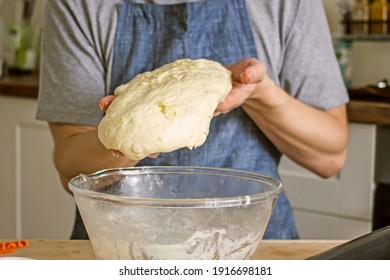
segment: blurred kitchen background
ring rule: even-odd
[[[39,55],[40,39],[43,17],[44,7],[47,0],[0,0],[0,29],[1,35],[0,54],[0,58],[4,64],[2,68],[4,76],[7,73],[30,73],[36,71],[39,64]]]
[[[324,180],[301,168],[284,158],[280,167],[285,189],[293,205],[302,239],[352,239],[390,223],[390,128],[390,110],[387,79],[390,80],[390,31],[388,4],[387,0],[364,1],[354,0],[323,0],[335,46],[335,54],[338,58],[347,85],[351,92],[371,86],[380,96],[373,99],[363,90],[363,98],[353,98],[348,107],[350,122],[350,139],[347,164],[335,178]],[[0,0],[0,221],[0,238],[22,238],[57,239],[68,238],[72,228],[75,205],[71,196],[62,189],[52,162],[51,153],[53,145],[47,124],[35,120],[36,101],[39,79],[39,52],[43,13],[46,0]]]
[[[0,0],[0,28],[1,32],[0,57],[4,63],[4,56],[8,57],[8,67],[16,71],[29,71],[34,70],[38,67],[39,55],[39,44],[43,13],[46,0]],[[385,40],[361,40],[351,43],[335,45],[340,47],[342,53],[347,53],[347,60],[349,71],[347,75],[349,85],[355,87],[361,87],[378,82],[388,77],[390,53],[388,50],[390,45],[387,35]],[[360,2],[367,4],[367,15],[362,17],[369,21],[369,6],[372,1],[366,0],[322,0],[327,14],[331,31],[335,38],[345,35],[345,25],[341,24],[344,14],[349,13],[352,20],[355,5]],[[377,32],[376,36],[381,35],[390,34],[387,27],[382,34]],[[387,0],[375,0],[378,2],[387,4]],[[366,35],[369,35],[370,31],[368,27]],[[357,34],[361,35],[360,30]]]

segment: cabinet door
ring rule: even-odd
[[[52,157],[53,143],[47,123],[35,120],[37,101],[34,99],[0,96],[0,218],[2,222],[0,226],[0,238],[58,239],[69,239],[73,225],[75,212],[75,204],[72,196],[63,189],[53,163]]]
[[[322,179],[309,171],[297,165],[284,156],[281,162],[280,169],[284,188],[294,209],[297,225],[302,238],[309,239],[349,239],[358,237],[371,231],[372,225],[372,213],[373,193],[375,186],[374,180],[376,137],[376,126],[369,124],[350,123],[349,127],[350,133],[347,160],[342,170],[334,177],[327,179]]]

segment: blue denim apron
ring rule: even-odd
[[[118,18],[114,50],[114,56],[111,87],[112,92],[119,85],[127,82],[141,72],[149,71],[180,58],[204,58],[220,62],[225,66],[247,57],[258,57],[244,0],[207,0],[185,4],[166,5],[148,4],[137,4],[127,1],[118,5]],[[280,153],[240,107],[225,115],[220,115],[212,120],[209,134],[205,143],[201,147],[191,150],[185,148],[174,152],[161,154],[157,159],[145,158],[138,165],[156,166],[163,165],[225,167],[256,172],[279,178],[277,167],[280,159]],[[298,237],[290,205],[284,193],[282,193],[276,205],[264,238],[269,239],[292,239]]]

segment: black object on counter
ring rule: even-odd
[[[383,80],[377,85],[370,85],[366,87],[354,89],[350,89],[348,90],[350,98],[354,100],[376,101],[379,102],[390,102],[390,84],[387,80]]]
[[[385,183],[382,183],[378,182],[375,191],[374,195],[373,216],[373,229],[376,230],[381,228],[390,224],[390,185]]]
[[[390,225],[379,229],[355,239],[323,252],[309,258],[307,260],[390,260]]]

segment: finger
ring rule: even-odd
[[[214,117],[220,114],[220,113],[224,114],[235,108],[239,101],[236,95],[232,92],[228,95],[227,95],[224,101],[218,104],[214,113]]]
[[[106,112],[109,106],[114,99],[116,97],[113,95],[108,95],[104,97],[99,100],[98,105],[100,109],[101,110],[105,112]]]
[[[242,105],[248,97],[252,91],[254,86],[255,85],[247,85],[235,82],[233,82],[233,87],[231,91],[221,103],[219,103],[215,110],[214,115],[214,117],[219,115],[220,113],[225,114],[238,107]]]
[[[148,156],[150,158],[156,158],[161,154],[159,153],[155,153]]]
[[[111,150],[111,152],[114,157],[119,157],[117,158],[122,157],[124,156],[124,154],[117,150]]]
[[[232,73],[233,80],[246,84],[253,83],[257,83],[262,81],[266,73],[266,68],[261,62],[256,59],[252,58],[249,58],[238,61],[237,63],[230,65],[225,68],[229,69]]]
[[[123,157],[124,155],[123,153],[117,150],[111,150],[112,155],[115,157]],[[161,154],[159,153],[155,153],[148,156],[150,158],[156,158]]]

